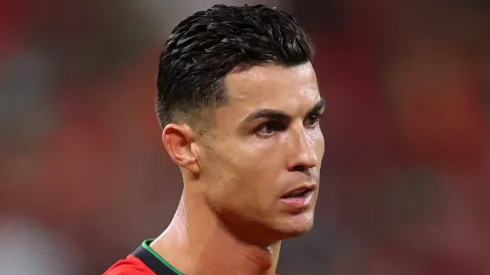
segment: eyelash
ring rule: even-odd
[[[314,120],[313,121],[312,123],[307,126],[307,127],[312,128],[316,127],[316,125],[317,127],[322,116],[321,114],[312,114],[308,116],[305,120],[305,122],[309,120],[310,119]]]
[[[265,137],[272,136],[274,133],[282,131],[287,128],[285,124],[277,121],[269,121],[264,123],[263,123],[256,128],[254,132],[259,135]],[[268,128],[273,130],[270,132],[264,132],[265,128],[266,130]]]
[[[273,135],[277,132],[284,131],[287,127],[287,125],[281,122],[275,121],[268,121],[264,123],[263,123],[256,128],[255,128],[254,132],[259,135],[263,137],[268,137]],[[311,114],[305,119],[304,123],[307,128],[311,129],[317,127],[321,118],[321,114]],[[264,131],[266,130],[271,130],[269,131]]]

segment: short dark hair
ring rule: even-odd
[[[253,66],[271,64],[289,67],[303,64],[313,59],[313,48],[309,37],[303,28],[299,26],[294,18],[288,13],[261,5],[247,6],[239,6],[216,5],[206,10],[197,12],[181,22],[175,27],[166,43],[160,58],[157,83],[157,101],[156,106],[158,118],[163,129],[168,123],[191,123],[201,122],[204,111],[218,107],[225,103],[227,99],[223,83],[224,79],[228,73],[247,69]]]

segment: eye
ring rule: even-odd
[[[318,126],[319,122],[321,118],[321,115],[319,114],[311,114],[306,118],[304,122],[305,126],[309,128],[313,128],[317,126]]]
[[[284,124],[276,121],[270,121],[262,124],[257,127],[254,131],[256,134],[262,137],[268,137],[273,135],[278,132],[283,131],[286,127]]]

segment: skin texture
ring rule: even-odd
[[[204,142],[197,132],[187,125],[170,124],[163,130],[162,139],[166,149],[173,161],[181,167],[184,180],[184,191],[175,216],[167,230],[152,243],[152,247],[173,265],[186,274],[274,274],[278,259],[281,240],[302,235],[312,227],[318,188],[315,189],[311,203],[305,209],[291,209],[280,200],[283,195],[302,184],[318,184],[322,159],[324,152],[324,140],[318,121],[323,111],[323,101],[320,96],[314,69],[310,63],[288,68],[275,65],[257,66],[242,72],[231,73],[224,79],[229,100],[227,104],[215,110],[212,134],[209,142]]]

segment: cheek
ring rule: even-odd
[[[311,136],[312,142],[314,145],[314,149],[317,155],[318,163],[318,167],[320,167],[322,162],[323,157],[325,152],[325,142],[323,134],[319,128],[317,132],[316,130]]]
[[[277,175],[274,164],[277,158],[273,156],[271,151],[266,148],[262,148],[253,150],[245,150],[247,149],[238,150],[236,149],[227,151],[226,158],[222,158],[220,167],[226,168],[220,172],[221,177],[216,179],[221,182],[222,194],[230,204],[237,206],[242,206],[253,207],[265,203],[266,198],[270,197],[272,191],[277,180],[273,175]]]
[[[287,139],[281,141],[281,137],[268,139],[255,140],[251,139],[247,140],[227,137],[229,138],[222,138],[220,143],[214,145],[212,151],[205,153],[210,156],[205,159],[207,173],[206,179],[212,187],[215,194],[232,201],[231,203],[244,203],[242,199],[248,201],[263,201],[270,197],[277,187],[278,178],[284,165],[284,151],[282,147],[287,145]]]
[[[317,140],[316,145],[319,161],[320,159],[320,162],[323,157],[325,150],[325,142],[324,138],[322,134],[320,134],[320,138]]]
[[[249,163],[253,163],[250,153],[243,152],[235,146],[222,146],[222,147],[214,149],[211,157],[206,160],[206,165],[207,163],[205,180],[209,186],[209,191],[217,200],[219,196],[228,203],[232,203],[236,202],[236,198],[240,198],[240,194],[246,195],[251,189],[247,188],[247,183],[251,180],[250,177],[254,174],[249,171],[255,167]]]

